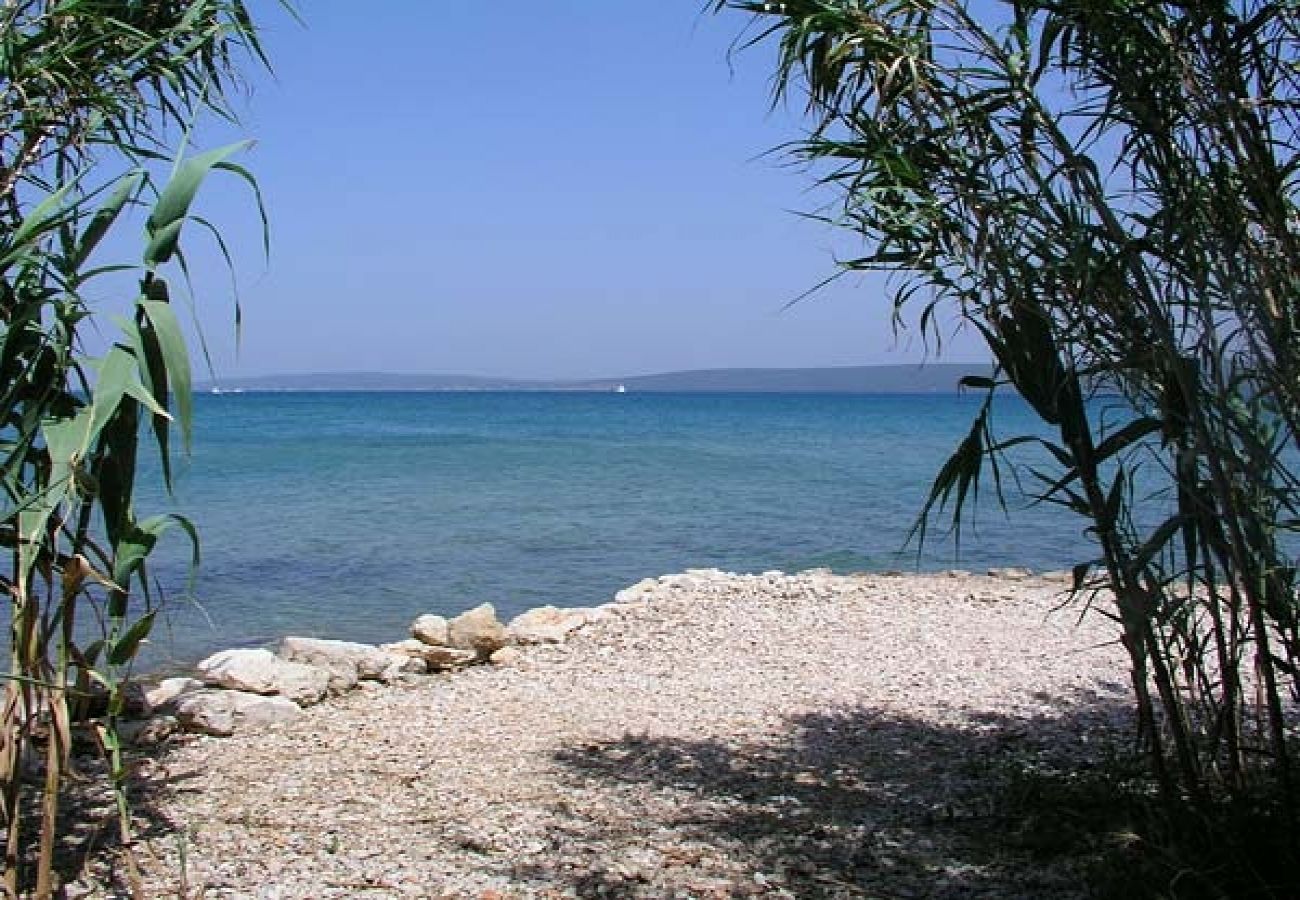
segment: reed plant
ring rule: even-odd
[[[250,174],[232,161],[244,143],[198,153],[188,152],[190,130],[204,113],[229,118],[241,60],[262,58],[257,32],[244,3],[233,0],[11,0],[0,6],[0,544],[5,550],[0,582],[9,604],[9,663],[0,698],[0,820],[4,827],[3,893],[50,897],[57,889],[54,859],[74,728],[88,727],[105,755],[130,869],[130,819],[118,724],[133,663],[153,624],[159,601],[146,573],[148,556],[167,529],[180,528],[198,546],[191,523],[176,515],[142,516],[135,507],[138,464],[146,434],[157,449],[164,480],[171,486],[174,429],[188,446],[192,420],[190,359],[174,300],[185,290],[186,268],[179,237],[188,221],[208,231],[224,253],[220,232],[190,210],[200,186],[215,169],[252,184]],[[139,259],[118,259],[133,242],[113,235],[144,222]],[[111,315],[96,298],[124,291],[126,314]]]
[[[945,310],[982,336],[996,362],[996,376],[966,378],[965,387],[987,395],[969,433],[938,475],[918,525],[918,536],[941,514],[960,532],[965,506],[983,481],[1019,477],[1037,499],[1080,515],[1094,553],[1074,569],[1075,596],[1113,618],[1128,656],[1140,735],[1156,782],[1168,802],[1202,805],[1263,791],[1293,810],[1300,645],[1296,573],[1300,460],[1300,211],[1297,207],[1300,8],[1271,0],[1112,0],[992,0],[977,7],[962,0],[720,0],[753,16],[745,43],[776,42],[775,98],[806,103],[810,134],[785,149],[812,170],[831,199],[817,214],[860,238],[861,253],[841,263],[843,271],[888,270],[896,312],[918,310],[921,330],[938,340]],[[1047,430],[1033,435],[998,436],[993,395],[1009,387],[1030,405]]]

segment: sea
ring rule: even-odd
[[[182,667],[219,648],[265,645],[287,634],[376,642],[403,639],[412,618],[423,613],[451,614],[490,601],[504,618],[538,605],[598,605],[638,579],[709,566],[742,573],[826,567],[838,573],[1021,565],[1043,570],[1067,567],[1092,556],[1080,519],[1033,500],[1010,478],[1004,511],[988,483],[956,543],[946,515],[933,524],[923,544],[909,537],[936,474],[968,429],[981,400],[975,395],[715,394],[490,392],[404,393],[249,392],[197,395],[194,450],[180,462],[172,495],[161,488],[156,461],[146,461],[137,513],[178,512],[193,521],[201,533],[201,565],[191,580],[189,547],[180,530],[169,534],[156,552],[149,572],[163,610],[142,663],[147,668]],[[1026,404],[1009,397],[996,406],[994,428],[1005,436],[1034,432],[1037,426]]]

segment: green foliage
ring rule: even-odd
[[[107,715],[92,724],[110,763],[123,841],[129,853],[129,820],[117,720],[133,662],[153,625],[158,609],[149,589],[147,558],[162,534],[177,525],[197,548],[197,532],[187,520],[173,516],[137,517],[134,500],[141,437],[150,425],[168,486],[171,478],[170,432],[175,422],[188,448],[193,420],[189,355],[163,272],[168,263],[182,262],[180,242],[199,188],[215,169],[252,181],[245,170],[228,161],[246,142],[186,156],[189,128],[205,112],[231,118],[226,98],[236,82],[239,55],[263,57],[254,24],[239,0],[15,0],[0,9],[0,544],[10,552],[0,582],[10,599],[10,665],[0,710],[0,820],[5,826],[4,888],[9,896],[28,886],[46,898],[56,889],[52,868],[59,797],[68,766],[74,715],[99,690],[107,693]],[[105,316],[89,303],[90,286],[125,284],[121,273],[135,271],[138,286],[131,315],[116,320],[118,330],[110,349],[95,358],[87,354],[81,335]],[[34,876],[26,877],[20,781],[29,756],[44,753],[40,832]],[[95,263],[106,237],[134,217],[147,215],[142,256],[135,265]],[[102,634],[89,646],[78,646],[77,636],[97,622]]]
[[[983,4],[980,19],[963,0],[720,0],[757,17],[762,39],[777,41],[776,96],[806,98],[812,133],[792,148],[835,199],[822,217],[860,236],[865,250],[844,268],[901,272],[895,305],[922,304],[921,327],[935,339],[936,308],[946,306],[982,335],[998,364],[998,380],[984,389],[1013,388],[1054,434],[995,440],[985,411],[936,481],[920,523],[947,507],[959,524],[965,505],[1010,446],[1036,442],[1049,462],[1030,471],[1041,498],[1085,517],[1098,557],[1076,569],[1076,592],[1109,600],[1129,657],[1140,727],[1156,777],[1169,803],[1246,796],[1270,784],[1293,797],[1290,736],[1300,663],[1296,569],[1300,435],[1300,211],[1296,204],[1300,159],[1300,12],[1286,2],[1092,3],[1075,0],[1013,0]]]
[[[1130,898],[1175,898],[1182,900],[1218,900],[1222,898],[1286,898],[1294,895],[1295,872],[1300,865],[1300,852],[1289,820],[1295,799],[1276,792],[1246,792],[1205,804],[1153,797],[1141,759],[1115,753],[1094,765],[1044,769],[1013,758],[984,775],[998,787],[989,824],[1009,846],[1032,853],[1038,860],[1069,859],[1079,868],[1088,896],[1118,900]]]

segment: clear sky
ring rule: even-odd
[[[799,134],[795,111],[769,111],[770,48],[727,54],[747,20],[739,14],[702,14],[703,0],[514,2],[381,0],[364,5],[331,0],[303,0],[301,27],[267,0],[257,0],[275,75],[254,72],[241,130],[259,143],[243,160],[261,180],[272,222],[272,253],[264,262],[246,192],[229,179],[208,186],[199,207],[233,235],[244,314],[243,346],[236,357],[225,278],[216,267],[199,262],[200,312],[218,376],[327,371],[462,373],[547,378],[610,376],[687,368],[821,366],[911,362],[925,355],[918,339],[895,341],[881,280],[848,280],[784,312],[783,305],[833,270],[833,254],[853,249],[843,236],[792,213],[815,206],[808,177],[764,153]],[[944,360],[983,359],[975,341],[965,336],[945,348]],[[213,145],[228,135],[208,128],[201,141]]]

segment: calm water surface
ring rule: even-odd
[[[939,533],[921,555],[900,551],[934,474],[968,427],[979,400],[954,396],[702,395],[527,393],[250,393],[198,397],[196,445],[171,502],[157,491],[140,501],[141,515],[171,507],[193,518],[203,531],[203,563],[195,604],[183,600],[185,546],[177,537],[162,548],[155,571],[172,594],[167,625],[157,630],[150,665],[188,661],[219,647],[258,643],[291,633],[370,641],[397,640],[419,612],[453,612],[490,600],[504,616],[537,604],[593,605],[640,578],[709,565],[742,572],[827,566],[839,570],[1020,564],[1057,569],[1087,557],[1078,522],[1054,510],[1014,503],[1010,522],[993,502],[982,503],[975,530],[964,534],[960,557]],[[1009,435],[1033,428],[1027,408],[1010,400],[998,410],[999,429]]]

